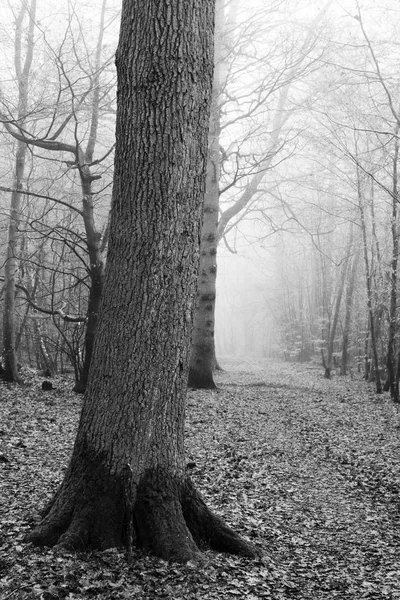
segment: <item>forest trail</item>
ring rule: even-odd
[[[33,549],[22,542],[32,517],[55,488],[65,469],[73,442],[81,400],[70,391],[71,381],[55,380],[55,391],[44,393],[32,372],[30,388],[1,385],[0,468],[0,494],[3,502],[0,517],[0,598],[49,600],[53,598],[84,599],[154,598],[218,600],[227,598],[325,600],[400,599],[400,519],[398,495],[400,487],[400,416],[387,394],[376,396],[373,386],[356,377],[323,379],[323,368],[318,366],[220,359],[225,371],[217,373],[218,391],[189,391],[187,407],[187,433],[188,469],[208,504],[264,551],[264,558],[256,562],[206,551],[203,568],[172,565],[136,552],[132,568],[127,566],[122,552],[114,551],[77,554]]]
[[[372,385],[358,379],[336,377],[331,380],[324,379],[322,367],[269,363],[252,365],[238,362],[216,377],[222,392],[208,397],[209,404],[204,414],[216,413],[214,431],[207,426],[202,446],[208,450],[203,477],[213,477],[208,465],[214,460],[215,471],[221,473],[221,481],[215,482],[207,499],[234,521],[242,522],[244,531],[253,530],[254,536],[283,571],[280,585],[287,586],[285,597],[316,598],[400,598],[400,518],[398,497],[400,486],[400,435],[398,411],[386,395],[377,396]],[[198,430],[194,436],[197,444],[194,453],[202,455]],[[192,398],[191,409],[198,400],[197,391]],[[219,464],[226,462],[223,476]]]

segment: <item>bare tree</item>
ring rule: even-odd
[[[214,53],[214,71],[208,142],[208,153],[206,187],[204,201],[203,220],[201,233],[199,275],[193,326],[190,364],[188,382],[189,387],[208,389],[215,389],[215,385],[213,377],[213,372],[215,360],[215,343],[214,338],[215,312],[213,308],[215,304],[216,292],[217,250],[218,241],[217,234],[219,203],[220,157],[220,110],[222,79],[222,37],[224,33],[224,0],[216,0],[215,36]]]
[[[329,0],[313,23],[298,53],[293,57],[288,57],[284,67],[280,70],[267,73],[261,82],[256,78],[254,84],[255,88],[250,91],[233,91],[229,89],[229,75],[236,58],[235,51],[229,45],[227,41],[234,30],[231,14],[230,19],[224,13],[222,1],[218,6],[219,24],[218,30],[224,42],[216,55],[217,74],[214,86],[214,107],[210,132],[211,142],[210,150],[209,181],[205,210],[205,215],[201,254],[205,265],[200,270],[198,298],[193,339],[192,358],[189,380],[189,386],[211,388],[215,386],[212,373],[215,365],[214,328],[217,271],[215,262],[217,243],[224,238],[230,227],[234,228],[258,192],[260,186],[280,149],[282,130],[292,111],[287,109],[286,104],[291,84],[302,76],[313,60],[310,54],[316,43],[313,31],[331,2]],[[279,98],[273,111],[274,115],[259,158],[244,158],[245,166],[242,173],[239,167],[241,152],[236,153],[236,167],[230,175],[230,182],[222,183],[218,180],[221,165],[228,159],[228,154],[224,148],[221,152],[220,135],[221,131],[230,127],[235,128],[240,121],[252,118],[259,112],[267,111],[266,107],[277,94]],[[232,117],[226,106],[231,99],[235,108],[240,101],[242,107],[240,113]],[[277,10],[280,3],[276,2],[262,11],[265,20],[265,12]],[[223,196],[226,192],[229,198],[228,207],[223,211]],[[245,142],[249,142],[254,134],[251,126]],[[233,202],[231,193],[234,188],[238,194]],[[247,22],[244,31],[252,29]],[[218,222],[215,214],[218,209],[220,213]],[[257,63],[259,59],[252,56],[252,61]],[[232,161],[233,153],[229,153],[229,160]],[[225,118],[220,117],[222,112],[226,113]],[[244,66],[239,62],[238,70]],[[241,43],[235,38],[235,44]],[[218,157],[221,164],[216,164]]]
[[[119,85],[114,186],[107,271],[91,370],[72,459],[62,484],[46,511],[46,516],[29,538],[36,543],[77,547],[88,546],[105,548],[125,543],[130,551],[134,529],[138,544],[164,558],[185,561],[198,557],[198,544],[203,541],[218,549],[254,557],[255,550],[209,511],[185,473],[183,448],[184,406],[187,382],[192,314],[196,282],[207,151],[207,138],[213,62],[212,41],[214,6],[213,0],[141,1],[126,0],[123,5],[120,40],[117,55]]]
[[[104,265],[102,236],[95,222],[95,203],[96,193],[93,187],[94,182],[101,179],[102,175],[98,168],[111,156],[113,145],[98,158],[93,157],[98,139],[100,114],[100,105],[106,103],[110,88],[113,84],[112,78],[105,86],[100,83],[102,75],[112,60],[103,60],[102,51],[107,1],[103,0],[100,18],[99,30],[93,64],[87,55],[88,67],[84,65],[79,55],[75,40],[71,41],[76,60],[76,68],[80,75],[75,77],[64,64],[63,47],[67,39],[67,33],[58,50],[48,47],[59,82],[59,86],[53,105],[44,110],[29,110],[26,102],[20,115],[14,116],[10,107],[4,99],[1,119],[6,130],[17,142],[18,146],[25,152],[27,148],[44,150],[49,154],[49,158],[59,153],[68,175],[78,174],[81,191],[81,210],[70,202],[55,198],[55,202],[80,215],[83,221],[85,232],[85,243],[88,256],[87,267],[90,280],[86,318],[85,350],[84,361],[75,387],[75,391],[83,391],[85,387],[91,358],[104,274]],[[84,129],[88,120],[89,126],[87,134],[80,132],[80,120]],[[69,29],[75,17],[73,10],[70,16]],[[32,16],[32,32],[36,25]],[[66,155],[71,155],[72,160],[67,160]],[[38,127],[39,120],[45,121]],[[46,235],[42,227],[42,235]]]

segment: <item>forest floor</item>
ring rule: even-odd
[[[35,514],[49,498],[62,478],[72,447],[82,398],[71,392],[72,381],[54,379],[55,390],[43,393],[40,380],[31,373],[30,385],[24,388],[0,384],[0,600],[51,599],[116,599],[224,600],[231,599],[368,600],[400,599],[400,415],[387,394],[375,395],[373,386],[356,377],[324,379],[321,366],[230,360],[221,361],[225,371],[217,374],[218,391],[189,391],[187,417],[187,451],[193,479],[209,505],[235,529],[252,540],[265,553],[262,559],[254,561],[207,551],[202,566],[170,564],[136,550],[132,566],[127,564],[123,551],[73,553],[32,547],[23,541]]]

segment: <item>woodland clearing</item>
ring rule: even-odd
[[[189,391],[187,405],[187,466],[197,487],[210,507],[263,551],[263,557],[256,561],[205,551],[203,564],[174,565],[134,549],[132,565],[127,563],[123,550],[71,553],[50,548],[39,549],[23,542],[39,511],[60,483],[72,449],[82,398],[73,393],[71,379],[54,377],[52,391],[41,391],[41,381],[33,371],[24,370],[25,388],[7,384],[0,385],[0,600],[51,599],[127,599],[213,600],[230,599],[369,600],[400,599],[400,418],[398,406],[391,402],[388,394],[379,395],[359,376],[324,379],[322,366],[232,359],[220,360],[225,370],[216,374],[217,391]]]

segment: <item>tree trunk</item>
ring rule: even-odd
[[[342,353],[340,371],[340,375],[345,376],[348,370],[349,356],[349,343],[350,335],[351,319],[355,286],[356,276],[358,268],[359,258],[360,253],[357,247],[355,253],[353,260],[346,292],[346,299],[345,316],[342,340]]]
[[[396,137],[395,144],[393,162],[392,210],[391,221],[392,247],[390,286],[389,320],[387,361],[388,383],[392,399],[397,403],[399,402],[397,370],[398,361],[396,343],[397,317],[397,288],[398,276],[397,272],[398,268],[399,244],[398,223],[398,182],[397,184],[398,173],[397,164],[399,152],[399,142]],[[397,124],[396,131],[397,136],[400,128]]]
[[[332,378],[331,377],[331,369],[328,364],[326,360],[324,352],[322,348],[321,349],[321,353],[322,365],[324,369],[324,377],[328,379]]]
[[[13,184],[13,191],[11,196],[10,217],[8,232],[8,241],[4,268],[5,290],[3,312],[3,379],[7,381],[20,381],[17,369],[17,362],[15,348],[15,301],[16,279],[18,264],[17,256],[18,236],[18,228],[20,220],[23,182],[26,156],[26,146],[23,142],[17,141],[14,179]],[[15,53],[14,61],[19,93],[18,98],[18,121],[22,127],[28,110],[28,97],[29,75],[33,57],[34,35],[34,26],[36,11],[36,0],[32,0],[29,9],[24,3],[21,9],[16,21],[14,54]],[[23,25],[26,13],[28,16],[27,47],[24,64],[22,66],[22,49]]]
[[[52,136],[49,129],[47,138],[38,137],[19,126],[22,122],[21,118],[17,118],[14,123],[2,115],[4,125],[9,134],[13,136],[25,154],[27,145],[34,146],[54,152],[60,152],[71,153],[74,158],[74,165],[78,170],[80,179],[82,198],[82,210],[78,211],[82,217],[85,229],[88,255],[88,271],[90,279],[90,286],[86,318],[84,357],[83,365],[76,374],[75,391],[83,393],[85,389],[92,355],[104,275],[104,262],[102,254],[101,234],[96,230],[94,215],[94,200],[93,181],[100,178],[99,174],[94,176],[91,171],[99,126],[100,86],[100,79],[102,71],[101,58],[105,23],[106,0],[103,0],[102,5],[94,71],[89,82],[89,90],[92,95],[89,135],[85,151],[82,144],[75,130],[74,142],[72,144],[59,140],[71,116],[77,122],[78,117],[73,96],[71,113]],[[28,46],[30,59],[32,60],[33,46]],[[34,18],[31,15],[32,40],[33,36]],[[13,266],[12,260],[9,260],[10,270]],[[18,188],[15,183],[14,188],[18,193]],[[4,314],[9,314],[11,310],[6,310]],[[76,209],[71,205],[72,210]]]
[[[223,18],[223,2],[217,0],[216,7],[216,39],[214,55],[214,72],[208,143],[208,152],[206,186],[206,191],[204,202],[203,223],[201,232],[199,274],[193,327],[188,386],[197,389],[216,389],[212,373],[216,362],[215,353],[215,340],[214,336],[217,264],[216,260],[218,241],[217,233],[218,223],[219,199],[220,149],[220,112],[221,78],[221,55],[219,38],[222,34]]]
[[[86,318],[85,343],[84,350],[85,348],[83,366],[78,379],[74,387],[74,392],[83,393],[86,388],[93,351],[94,340],[97,327],[99,309],[103,286],[104,278],[104,264],[103,255],[101,249],[101,236],[97,231],[95,225],[92,186],[91,178],[88,167],[81,167],[80,173],[83,196],[83,209],[82,213],[86,235],[86,241],[89,258],[89,263],[90,285]]]
[[[376,390],[378,394],[382,393],[382,387],[379,369],[379,361],[376,338],[375,331],[375,327],[373,303],[372,278],[368,254],[367,233],[365,216],[359,169],[357,167],[357,183],[358,203],[360,214],[360,220],[362,233],[364,260],[366,277],[367,297],[367,302],[369,325],[371,344],[374,366]],[[366,360],[368,359],[366,351]]]
[[[2,378],[6,381],[20,381],[17,368],[17,361],[15,347],[16,328],[15,327],[15,308],[16,278],[18,267],[17,251],[18,241],[18,226],[20,219],[21,194],[18,190],[23,176],[25,163],[26,147],[18,142],[17,150],[14,183],[15,189],[11,196],[11,201],[10,218],[8,230],[8,240],[5,265],[4,266],[4,278],[5,282],[4,286],[3,323],[3,370]]]
[[[331,327],[329,329],[329,333],[327,349],[327,367],[330,375],[332,369],[334,346],[337,326],[339,319],[340,308],[345,284],[348,265],[353,244],[353,227],[351,224],[350,229],[349,239],[347,247],[347,252],[342,267],[342,271],[338,287]]]
[[[83,209],[82,214],[85,227],[87,248],[89,256],[90,288],[89,292],[85,338],[85,351],[83,367],[79,378],[74,387],[74,391],[81,393],[85,392],[92,357],[94,340],[97,327],[98,314],[104,279],[104,263],[101,242],[101,236],[97,231],[95,225],[92,186],[93,177],[91,175],[89,166],[92,162],[97,139],[99,120],[100,90],[101,56],[105,25],[105,16],[107,0],[103,0],[100,19],[99,33],[97,42],[95,68],[93,79],[93,93],[91,115],[90,132],[84,158],[80,167],[80,174],[83,197]]]
[[[215,548],[255,556],[254,548],[235,534],[209,511],[185,474],[184,447],[184,408],[188,374],[191,328],[198,266],[199,243],[207,154],[207,137],[212,76],[213,0],[149,0],[124,0],[119,44],[116,59],[118,79],[118,99],[114,185],[106,275],[88,384],[72,458],[61,486],[46,510],[44,518],[29,538],[36,543],[78,547],[86,546],[105,548],[125,543],[129,549],[133,530],[138,544],[166,559],[185,561],[197,557],[200,540]]]

